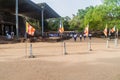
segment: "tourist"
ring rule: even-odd
[[[80,41],[82,41],[82,34],[80,34],[79,37],[80,37]]]
[[[91,41],[92,34],[90,32],[88,36],[89,38]]]
[[[74,38],[75,43],[76,42],[77,36],[77,34],[73,34],[75,35],[73,36]]]
[[[85,32],[83,35],[84,37],[84,41],[86,37],[86,36]]]
[[[11,32],[11,39],[15,38],[14,37],[14,32]]]

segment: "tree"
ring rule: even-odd
[[[62,19],[63,24],[64,28],[67,32],[67,30],[83,31],[87,24],[89,24],[90,28],[90,30],[103,30],[106,24],[108,24],[108,27],[111,28],[116,25],[119,29],[120,27],[120,0],[102,0],[103,2],[103,4],[93,7],[93,6],[86,7],[85,9],[79,9],[77,13],[75,14],[73,14],[73,18],[72,19],[69,17],[68,16],[60,18],[55,18],[49,19],[45,21],[45,31],[58,31],[58,30],[60,23],[60,19]]]
[[[70,27],[69,22],[71,19],[71,18],[67,16],[62,19],[63,23],[64,30],[66,31],[70,30]]]
[[[89,9],[85,16],[84,21],[84,25],[88,24],[89,23],[91,30],[99,30],[103,29],[106,24],[108,24],[110,29],[112,27],[115,25],[119,26],[120,19],[119,21],[120,17],[120,7],[117,5],[120,5],[120,0],[104,0],[104,4],[97,6],[96,6],[93,8],[89,8]]]
[[[72,20],[70,22],[70,29],[79,31],[83,31],[84,25],[84,18],[86,14],[86,13],[88,10],[88,8],[84,9],[86,10],[82,9],[79,9],[77,13],[77,15],[74,15]]]
[[[58,30],[60,26],[60,20],[62,20],[63,26],[65,31],[66,30],[70,30],[69,25],[70,27],[69,22],[71,20],[67,15],[66,17],[56,18],[52,18],[47,20],[46,25],[47,23],[46,27],[46,31],[58,31]]]
[[[47,28],[49,28],[45,30],[47,31],[58,31],[59,25],[59,20],[61,19],[57,18],[50,18],[52,19],[48,19],[47,22],[48,23]]]
[[[111,27],[115,26],[113,25],[120,26],[119,24],[120,22],[120,0],[104,0],[104,5],[106,5],[108,13],[107,14],[107,21],[108,19],[110,23],[110,27]],[[118,26],[118,28],[119,28],[119,27]]]

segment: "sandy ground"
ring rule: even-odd
[[[32,51],[35,58],[28,58],[29,54],[29,49],[30,43],[26,43],[6,44],[0,44],[0,80],[120,80],[120,46],[119,44],[116,48],[112,39],[109,43],[109,48],[106,48],[106,41],[107,40],[103,39],[94,38],[93,40],[92,38],[91,45],[92,51],[88,51],[88,40],[87,40],[80,42],[79,39],[75,43],[73,40],[69,40],[65,41],[66,45],[66,49],[67,55],[64,55],[64,53],[63,42],[56,42],[58,43],[52,42],[44,42],[32,43],[33,50]]]

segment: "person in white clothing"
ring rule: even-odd
[[[11,39],[15,38],[14,37],[14,32],[11,32]]]
[[[87,34],[83,34],[84,38],[85,41],[86,35]]]
[[[80,41],[82,41],[82,34],[80,34],[79,37],[80,37]]]
[[[74,38],[75,43],[76,42],[77,36],[77,34],[73,34],[75,35],[73,36]]]

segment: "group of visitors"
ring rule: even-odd
[[[6,31],[6,38],[9,39],[14,39],[14,32],[8,33],[10,32]]]
[[[85,41],[86,37],[86,34],[79,34],[75,33],[73,36],[75,43],[77,39],[78,36],[80,39],[81,42],[83,37]],[[91,41],[92,34],[90,33],[89,32],[88,37]]]

